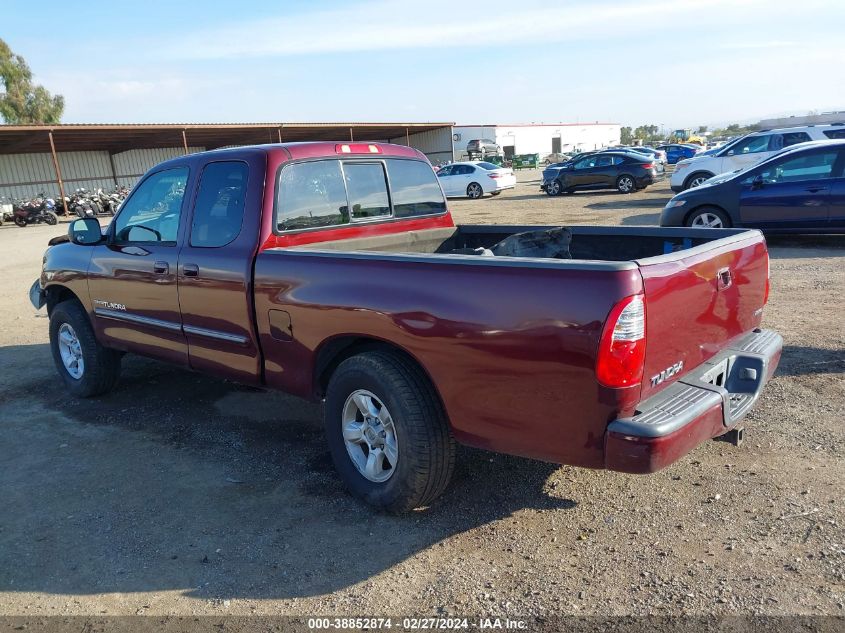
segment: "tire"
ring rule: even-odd
[[[696,187],[698,186],[708,179],[713,177],[713,174],[706,172],[697,172],[688,177],[684,184],[684,190]]]
[[[636,191],[636,184],[634,179],[631,175],[624,174],[619,176],[616,182],[616,187],[619,192],[625,194],[631,193]]]
[[[467,197],[474,200],[479,199],[484,195],[483,189],[480,184],[473,182],[468,185],[466,192]]]
[[[67,389],[75,396],[85,398],[103,394],[111,390],[119,378],[121,353],[104,347],[97,342],[87,314],[81,305],[76,300],[68,300],[60,303],[54,307],[50,315],[49,329],[51,350],[56,367]],[[78,376],[73,375],[73,363],[67,364],[62,352],[67,353],[68,348],[72,348],[70,354],[77,357],[76,369],[81,370]],[[67,336],[76,339],[75,345]]]
[[[548,184],[545,190],[546,194],[553,197],[558,196],[563,192],[563,188],[561,182],[557,179]]]
[[[685,221],[685,225],[689,227],[702,228],[729,228],[733,225],[729,217],[720,209],[710,206],[705,206],[694,210],[688,215]]]
[[[14,223],[19,227],[24,228],[28,225],[25,219],[19,216],[15,216],[14,221]]]
[[[58,217],[56,213],[52,212],[45,212],[45,221],[48,225],[55,226],[58,222]]]
[[[331,376],[326,394],[324,421],[328,444],[336,470],[351,494],[375,507],[393,513],[405,512],[429,504],[446,489],[454,468],[455,447],[443,406],[428,379],[419,367],[399,354],[387,351],[372,351],[353,356],[343,361]],[[386,408],[389,422],[375,427],[367,424],[355,399],[361,397],[373,404],[379,412]],[[375,431],[376,440],[384,443],[382,466],[367,472],[373,428],[394,429],[385,435]],[[392,436],[396,452],[396,463],[390,463],[388,445]],[[372,418],[374,424],[379,424],[380,418]]]

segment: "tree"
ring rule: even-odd
[[[620,141],[622,145],[631,145],[634,137],[632,133],[632,128],[629,126],[621,127]]]
[[[708,131],[708,126],[704,125],[698,127],[698,134],[706,134]]]
[[[64,98],[60,95],[53,95],[41,85],[34,85],[32,81],[32,73],[24,58],[13,53],[4,40],[0,39],[0,80],[2,87],[0,94],[0,115],[7,124],[53,124],[59,122],[64,109]]]

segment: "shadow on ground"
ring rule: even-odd
[[[117,390],[91,401],[68,398],[55,375],[47,345],[1,348],[2,356],[30,380],[0,396],[0,591],[24,591],[76,594],[176,590],[197,598],[286,598],[320,595],[353,586],[393,567],[455,534],[502,519],[523,509],[566,509],[576,506],[573,501],[555,496],[546,481],[559,466],[461,448],[452,487],[433,507],[400,517],[377,514],[348,496],[335,476],[322,434],[319,406],[279,393],[263,392],[128,355]]]
[[[845,349],[825,349],[813,347],[785,345],[777,371],[777,375],[792,376],[799,376],[816,374],[845,373]]]
[[[768,234],[766,237],[771,259],[791,259],[812,257],[816,258],[825,257],[842,257],[845,253],[845,235],[776,235]]]

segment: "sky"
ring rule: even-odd
[[[845,37],[845,1],[841,0],[517,0],[472,0],[460,2],[352,1],[300,1],[209,0],[205,2],[88,0],[84,3],[0,0],[0,36],[30,64],[37,82],[66,97],[64,123],[283,122],[361,121],[454,122],[459,124],[600,121],[634,125],[649,123],[673,128],[755,121],[768,116],[845,109]]]

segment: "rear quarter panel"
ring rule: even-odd
[[[614,416],[625,394],[599,387],[595,378],[595,355],[604,319],[616,301],[642,288],[638,269],[604,268],[564,262],[548,263],[541,267],[506,261],[468,263],[475,258],[460,258],[333,253],[270,249],[258,253],[255,271],[255,302],[261,346],[265,354],[266,384],[307,398],[316,395],[315,358],[322,346],[340,336],[358,336],[389,342],[413,356],[429,375],[445,405],[456,438],[461,442],[497,451],[581,466],[602,467],[605,426]],[[282,310],[290,314],[292,341],[282,342],[271,333],[269,310]]]

